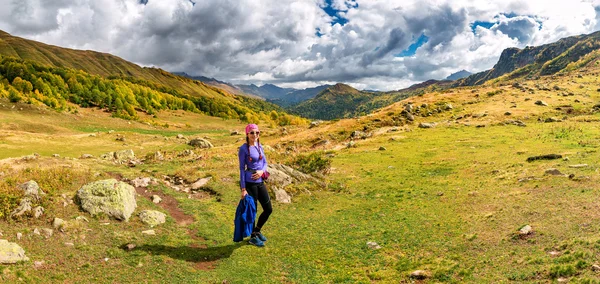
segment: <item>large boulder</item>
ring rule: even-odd
[[[12,264],[16,263],[20,261],[27,261],[30,259],[25,256],[25,251],[18,244],[9,242],[6,240],[0,240],[0,264]]]
[[[187,143],[191,146],[201,148],[212,148],[213,146],[209,141],[201,138],[196,138],[191,140]]]
[[[151,227],[157,226],[157,225],[165,223],[166,219],[166,215],[163,213],[158,211],[150,210],[144,210],[139,213],[139,217],[141,221],[145,224],[149,225]]]
[[[270,174],[268,181],[269,187],[272,192],[274,196],[276,201],[282,203],[291,203],[291,196],[285,191],[285,187],[293,183],[300,183],[310,181],[321,184],[317,179],[310,175],[303,173],[288,166],[281,164],[269,164],[268,170]]]
[[[135,188],[126,183],[117,181],[116,179],[107,179],[89,183],[81,187],[77,193],[77,197],[80,202],[82,209],[94,216],[103,213],[118,220],[128,221],[131,215],[137,206],[135,196]]]

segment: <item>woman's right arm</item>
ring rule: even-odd
[[[238,155],[240,171],[240,182],[241,194],[241,198],[244,198],[247,193],[246,191],[245,184],[245,162],[247,157],[246,156],[246,150],[245,152],[242,145],[239,149]]]

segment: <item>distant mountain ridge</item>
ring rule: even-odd
[[[460,71],[453,73],[447,77],[446,76],[446,80],[456,80],[470,76],[472,73],[465,70],[460,70]]]
[[[586,55],[600,48],[600,31],[591,34],[575,36],[564,38],[552,43],[534,47],[530,46],[523,49],[515,48],[507,48],[502,52],[498,61],[491,69],[471,75],[458,81],[454,86],[470,86],[479,85],[507,74],[512,78],[523,76],[550,75],[558,72],[567,67],[570,63],[574,63]]]

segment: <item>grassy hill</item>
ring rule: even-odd
[[[501,76],[482,85],[443,89],[433,84],[418,87],[418,93],[363,117],[325,122],[314,126],[262,127],[260,142],[273,148],[265,152],[270,163],[283,163],[300,169],[297,157],[313,154],[331,161],[331,167],[324,177],[325,186],[305,184],[285,187],[293,195],[291,204],[274,203],[274,213],[262,232],[269,238],[264,249],[232,242],[233,218],[239,197],[237,149],[243,136],[230,134],[232,130],[242,131],[243,123],[177,110],[159,110],[156,125],[118,119],[94,108],[82,108],[79,113],[55,112],[42,105],[14,103],[0,97],[0,212],[10,212],[23,194],[16,186],[34,178],[47,193],[43,200],[46,210],[42,218],[1,219],[2,238],[22,245],[31,261],[1,267],[1,282],[114,282],[291,283],[443,283],[551,283],[556,282],[599,283],[600,216],[596,199],[600,193],[597,154],[600,147],[598,75],[600,62],[591,52],[551,75]],[[167,222],[154,228],[155,236],[140,233],[150,228],[134,217],[128,222],[90,216],[70,201],[83,183],[115,176],[130,179],[142,176],[157,178],[158,184],[138,192],[138,210],[150,209],[168,213]],[[211,176],[207,191],[186,193],[165,182],[165,177],[177,176],[189,181]],[[145,160],[134,167],[97,158],[102,152],[130,149]],[[75,224],[46,238],[34,232],[51,227],[55,216]],[[215,145],[214,149],[193,149],[177,136],[209,138]],[[156,205],[149,199],[152,194],[160,195],[165,201]],[[556,159],[529,159],[550,154],[561,155]],[[352,94],[352,90],[339,85],[337,90]],[[164,160],[154,159],[156,151],[163,153]],[[86,152],[96,158],[79,159]],[[75,220],[79,215],[87,218],[89,222]],[[136,244],[134,249],[126,250],[126,244]],[[37,158],[23,156],[39,153]]]
[[[37,101],[59,110],[67,109],[67,102],[86,107],[92,106],[104,108],[123,118],[134,119],[138,116],[136,109],[154,115],[157,109],[182,109],[190,111],[198,111],[214,116],[252,121],[263,121],[276,124],[302,123],[302,119],[288,115],[282,108],[262,100],[233,95],[225,91],[188,78],[177,76],[156,68],[143,68],[112,55],[103,53],[62,48],[24,39],[0,31],[0,58],[2,62],[0,73],[0,80],[5,79],[0,85],[0,96],[12,96],[12,101],[17,101],[24,97],[30,103]]]

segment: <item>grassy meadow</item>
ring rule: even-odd
[[[598,155],[600,140],[599,116],[591,110],[600,97],[592,75],[583,78],[559,77],[536,83],[561,86],[562,91],[534,89],[535,82],[526,83],[534,92],[523,92],[509,85],[468,88],[413,97],[360,119],[327,122],[315,128],[290,127],[284,135],[281,128],[263,128],[261,142],[276,149],[266,153],[270,163],[289,163],[297,154],[323,150],[309,145],[318,138],[332,140],[324,147],[333,162],[326,178],[327,188],[298,188],[291,204],[277,204],[263,231],[268,240],[264,249],[232,241],[234,212],[239,199],[237,153],[242,135],[231,135],[231,131],[243,131],[244,123],[182,112],[161,112],[155,124],[112,118],[101,110],[81,109],[76,115],[0,101],[0,192],[5,196],[3,207],[19,198],[16,185],[34,178],[47,193],[44,203],[46,211],[42,219],[0,220],[2,237],[23,247],[31,261],[0,267],[0,281],[34,283],[408,283],[475,283],[572,281],[579,283],[599,283],[600,275],[592,266],[600,263],[600,229]],[[84,183],[117,175],[130,179],[147,175],[161,180],[166,175],[177,175],[192,181],[210,175],[212,191],[200,197],[176,191],[160,183],[147,190],[175,203],[177,208],[161,207],[140,194],[136,211],[152,209],[170,213],[178,210],[193,221],[183,222],[171,213],[166,224],[155,227],[156,235],[145,235],[140,232],[150,229],[133,216],[128,223],[90,216],[68,201]],[[400,113],[406,101],[421,104],[451,103],[454,108],[421,117],[396,129],[381,124]],[[139,158],[161,151],[168,157],[163,161],[148,160],[134,168],[96,159],[78,159],[83,154],[94,155],[131,148]],[[190,148],[175,136],[206,137],[216,146],[208,150],[195,150],[195,159],[178,155]],[[33,233],[35,228],[50,228],[54,216],[72,222],[71,227],[46,239]],[[347,148],[350,132],[366,128],[376,134]],[[561,159],[527,162],[527,157],[560,153]],[[409,276],[415,270],[423,270],[428,277],[421,280]],[[517,230],[528,224],[534,231],[521,237]],[[421,122],[437,122],[436,126],[427,130],[416,126]],[[39,153],[38,159],[25,161],[20,157]],[[546,174],[548,169],[557,169],[562,175]],[[131,242],[137,247],[130,251],[122,248]],[[366,243],[375,241],[381,248],[370,248]],[[548,117],[556,117],[562,121],[545,123]],[[526,123],[525,128],[512,123],[513,119]],[[544,100],[549,106],[534,105],[536,100]],[[125,141],[116,141],[117,134],[125,137]],[[89,222],[74,220],[83,215]],[[291,143],[296,149],[285,151]]]

